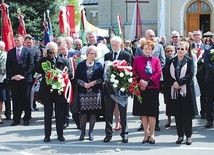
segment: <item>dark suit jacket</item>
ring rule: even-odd
[[[86,68],[86,60],[85,60],[81,62],[80,62],[77,67],[75,74],[75,80],[77,84],[77,79],[83,80],[83,81],[88,83],[88,79],[89,80],[87,77]],[[91,81],[97,80],[100,79],[104,80],[103,79],[103,68],[101,63],[97,61],[94,61],[93,74],[90,80]],[[92,87],[93,92],[98,92],[99,89],[101,92],[102,87],[102,83],[98,84],[97,84]],[[78,93],[85,93],[87,92],[86,88],[82,87],[78,85]]]
[[[188,56],[185,56],[182,62],[181,67],[182,68],[187,62],[187,70],[185,75],[183,78],[179,78],[173,79],[170,73],[170,66],[173,62],[173,64],[176,70],[176,68],[178,59],[177,56],[170,59],[168,65],[168,70],[166,73],[166,79],[169,84],[167,89],[170,90],[166,92],[170,92],[167,96],[167,115],[177,116],[180,111],[179,109],[183,109],[182,110],[183,115],[188,115],[193,116],[197,114],[197,112],[195,109],[195,99],[194,84],[193,80],[194,70],[193,59]],[[185,97],[181,97],[179,94],[179,97],[176,99],[171,99],[171,87],[176,80],[180,86],[181,86],[186,84],[187,91]]]
[[[212,56],[210,52],[211,49],[214,49],[214,45],[212,45],[210,49],[206,50],[205,49],[204,58],[204,63],[207,71],[206,78],[208,80],[212,80],[213,82],[214,76],[214,62],[211,61],[211,56]]]
[[[20,75],[24,76],[27,82],[33,82],[32,73],[32,72],[34,65],[34,56],[29,48],[23,46],[22,49],[19,62],[18,60],[17,62],[16,53],[16,48],[14,48],[8,51],[6,66],[7,74],[7,78],[10,79],[15,75],[21,74]]]
[[[47,101],[49,99],[51,86],[47,85],[46,82],[44,70],[43,70],[41,65],[43,61],[44,62],[49,61],[51,60],[47,57],[42,57],[39,61],[35,68],[35,71],[41,74],[42,74],[42,80],[41,82],[39,91],[38,96],[38,100],[43,101]],[[69,64],[67,60],[59,56],[58,55],[56,62],[55,66],[57,66],[55,67],[61,70],[63,70],[66,65],[68,68],[68,73],[70,77],[71,75],[70,69],[71,71]],[[65,100],[63,96],[64,95],[57,95],[59,96],[59,100],[57,101],[61,102],[65,102]]]
[[[206,73],[206,69],[204,65],[203,65],[200,71],[198,69],[197,74],[197,76],[196,74],[198,81],[200,79],[205,80]],[[200,48],[204,49],[205,51],[203,52],[205,52],[207,48],[206,49],[206,45],[202,43]],[[196,48],[195,45],[195,43],[192,43],[191,46],[192,49]],[[204,58],[204,53],[202,56],[203,60]]]
[[[125,51],[120,51],[120,53],[118,57],[118,60],[125,60],[130,64],[128,65],[132,66],[132,58],[131,54]],[[114,55],[113,51],[109,52],[104,55],[104,61],[113,61],[113,55]]]

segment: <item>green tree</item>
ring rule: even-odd
[[[22,13],[23,13],[25,24],[26,29],[27,33],[28,33],[36,37],[43,38],[44,38],[44,30],[43,23],[44,17],[44,13],[48,8],[50,11],[50,17],[52,22],[53,28],[53,32],[54,34],[58,34],[59,29],[58,22],[58,15],[59,9],[58,4],[58,0],[39,0],[41,1],[35,0],[21,0],[23,1],[17,0],[9,0],[6,2],[5,3],[9,5],[9,15],[11,20],[12,26],[15,35],[17,32],[19,23],[17,10],[19,7]]]

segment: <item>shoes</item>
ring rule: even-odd
[[[115,131],[119,131],[121,129],[121,125],[119,121],[117,127],[115,127]]]
[[[206,115],[201,115],[201,119],[206,119]]]
[[[128,135],[126,134],[120,134],[122,138],[122,143],[128,143]]]
[[[112,137],[110,136],[106,136],[103,141],[104,142],[106,143],[107,142],[111,141]]]
[[[30,124],[29,121],[24,121],[24,126],[28,126]]]
[[[210,128],[214,125],[213,124],[212,122],[208,122],[205,126],[205,128]]]
[[[192,142],[191,138],[187,138],[186,141],[186,145],[191,145],[192,143]]]
[[[170,124],[165,124],[166,129],[167,128],[170,127]]]
[[[144,130],[142,124],[141,124],[137,130],[137,131],[141,131]]]
[[[151,144],[155,144],[155,140],[153,139],[149,139],[149,143]]]
[[[33,110],[38,111],[39,109],[35,107],[34,109],[33,107]]]
[[[44,142],[50,142],[50,137],[45,137],[44,140]]]
[[[11,123],[11,126],[15,126],[21,123],[19,122],[21,121],[15,121]]]
[[[1,126],[3,123],[3,121],[1,121],[0,124]]]
[[[5,118],[7,119],[5,120],[11,120],[11,117],[9,116]]]
[[[60,141],[65,141],[65,138],[62,136],[58,136],[57,140],[58,139]]]
[[[84,139],[85,134],[81,134],[79,138],[79,141],[83,141]]]
[[[160,131],[160,128],[157,124],[155,127],[155,131]]]
[[[183,137],[178,137],[177,142],[176,140],[176,144],[181,144],[183,141]]]
[[[63,127],[63,129],[66,129],[69,125],[69,123],[65,123]]]
[[[89,133],[89,140],[93,141],[94,139],[93,133]]]
[[[145,140],[144,141],[143,139],[142,144],[149,143],[149,139]]]

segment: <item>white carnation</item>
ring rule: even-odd
[[[115,80],[114,83],[117,84],[119,83],[119,80]]]
[[[129,72],[131,77],[132,75],[133,77],[133,72]]]
[[[122,71],[119,75],[120,77],[124,77],[124,73]]]
[[[115,79],[113,77],[112,79],[111,77],[110,82],[114,83]]]
[[[132,83],[133,81],[132,77],[131,79],[130,77],[128,80],[129,83]]]
[[[122,87],[121,89],[120,87],[120,91],[124,92],[125,90],[126,89]]]
[[[116,88],[117,88],[118,85],[117,84],[113,84],[113,87]]]
[[[52,89],[57,89],[57,87],[54,83],[52,86]]]
[[[115,78],[116,76],[113,74],[111,74],[111,78]]]

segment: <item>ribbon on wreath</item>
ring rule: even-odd
[[[64,92],[63,94],[65,99],[67,100],[67,102],[71,104],[74,96],[73,86],[72,86],[71,82],[67,73],[63,73],[64,83],[65,83]]]

